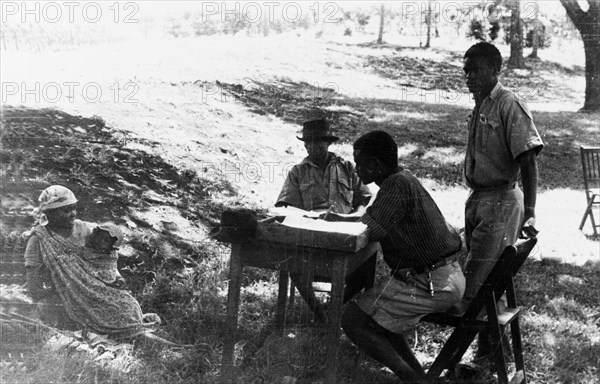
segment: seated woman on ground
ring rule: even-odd
[[[28,293],[39,305],[40,319],[47,324],[66,330],[86,329],[119,341],[146,341],[171,346],[176,345],[153,334],[149,325],[157,325],[161,321],[156,314],[143,315],[139,304],[133,296],[123,288],[117,276],[116,261],[117,254],[115,248],[121,238],[120,231],[102,224],[95,231],[93,225],[76,219],[76,197],[69,189],[59,185],[54,185],[45,189],[40,195],[37,222],[30,232],[25,254]],[[144,318],[151,320],[150,324],[145,323]],[[105,248],[111,248],[107,254]]]

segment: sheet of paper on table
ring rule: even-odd
[[[304,216],[313,218],[317,218],[321,214],[325,212],[325,210],[315,211],[308,211],[290,206],[286,207],[277,207],[269,209],[269,214],[276,216],[283,216],[290,217],[288,216],[302,217]]]
[[[343,233],[349,235],[359,235],[365,231],[367,227],[365,224],[358,222],[333,222],[317,219],[308,218],[300,216],[294,216],[292,215],[285,218],[281,224],[290,227],[302,229],[307,229],[313,231],[320,231],[334,233]]]
[[[331,222],[313,218],[324,212],[306,211],[291,207],[270,209],[270,214],[275,215],[278,220],[269,219],[262,222],[260,226],[259,237],[272,242],[337,250],[356,251],[368,244],[367,227],[364,223],[346,222]]]

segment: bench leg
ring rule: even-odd
[[[582,230],[589,215],[590,219],[594,233],[594,236],[598,236],[597,227],[594,216],[592,208],[594,204],[598,204],[600,201],[596,203],[595,200],[597,196],[600,200],[600,195],[592,195],[592,196],[589,201],[582,219],[578,230]]]
[[[595,237],[599,236],[597,231],[598,225],[596,223],[592,207],[595,204],[600,204],[600,195],[593,195],[591,200],[591,204],[589,206],[589,213],[591,222],[593,227],[594,235]],[[595,202],[596,197],[598,197],[599,202]]]
[[[593,219],[593,217],[591,208],[593,203],[593,199],[590,199],[587,205],[579,227],[579,230],[582,230],[584,226],[587,219],[588,215],[592,216],[592,221]]]
[[[508,375],[504,351],[504,345],[502,341],[504,328],[498,323],[497,310],[497,300],[495,300],[495,294],[492,292],[492,300],[486,300],[486,309],[489,325],[488,329],[490,334],[492,350],[494,354],[494,359],[496,367],[496,371],[498,376],[498,383],[503,384],[509,384]]]
[[[512,321],[510,326],[511,328],[512,345],[515,362],[516,372],[518,373],[519,371],[523,372],[523,380],[519,383],[525,384],[526,380],[524,362],[521,336],[519,324],[519,318],[517,317]]]
[[[494,351],[494,359],[496,367],[496,371],[498,376],[498,382],[501,384],[508,384],[509,380],[508,377],[508,373],[506,365],[506,362],[502,340],[502,334],[500,330],[497,332],[492,332],[491,338],[492,340],[492,347]]]
[[[478,329],[462,327],[454,330],[434,362],[427,372],[427,378],[436,379],[438,378],[444,369],[453,369],[458,363],[474,339],[478,332]]]

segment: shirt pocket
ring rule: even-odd
[[[337,184],[338,188],[338,192],[341,198],[341,202],[347,207],[352,208],[353,204],[353,189],[348,180],[344,178],[339,178]]]
[[[299,183],[299,190],[301,199],[304,206],[302,208],[306,210],[312,210],[313,208],[314,202],[316,198],[316,192],[315,188],[316,186],[314,182],[307,183]]]
[[[480,129],[480,140],[478,140],[478,145],[476,149],[480,152],[488,153],[493,152],[495,146],[499,145],[497,138],[499,134],[501,124],[500,120],[496,117],[489,117],[482,119],[481,115],[480,117],[479,125]]]

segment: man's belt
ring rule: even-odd
[[[434,270],[458,260],[458,253],[455,253],[452,255],[442,259],[434,264],[421,266],[417,267],[399,269],[392,271],[392,275],[396,278],[403,281],[407,281],[412,275],[418,275],[426,273],[429,273]]]
[[[513,182],[513,183],[497,185],[496,186],[484,187],[480,187],[482,188],[476,187],[472,188],[473,193],[474,192],[498,192],[511,190],[516,188],[516,183]]]

